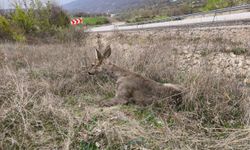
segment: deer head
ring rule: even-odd
[[[109,64],[108,58],[110,57],[111,53],[111,49],[110,45],[108,45],[105,50],[103,54],[102,54],[96,49],[95,48],[96,56],[95,62],[91,65],[91,67],[88,72],[89,75],[94,75],[99,73],[104,72],[108,70],[109,66],[110,62]]]

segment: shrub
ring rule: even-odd
[[[205,5],[203,9],[203,10],[208,11],[212,10],[217,9],[228,7],[233,7],[231,6],[246,4],[250,2],[249,0],[208,0]]]
[[[60,30],[68,27],[69,21],[70,19],[66,12],[63,11],[60,7],[53,4],[47,3],[45,7],[39,0],[35,2],[33,1],[28,8],[29,9],[22,9],[20,5],[19,7],[17,4],[15,11],[12,13],[6,13],[2,15],[0,15],[0,39],[3,39],[19,41],[26,41],[26,37],[33,40],[36,39],[35,37],[41,38],[50,36],[51,37],[56,35],[54,34],[61,34],[59,33],[63,30]]]
[[[70,17],[63,11],[61,7],[54,5],[48,5],[47,7],[49,8],[50,12],[50,16],[49,21],[51,25],[54,25],[58,27],[67,27],[70,21]]]
[[[21,9],[22,8],[18,6],[17,5],[14,13],[13,13],[11,18],[13,23],[14,24],[18,26],[19,27],[24,30],[25,33],[29,33],[35,30],[35,26],[36,22],[35,17],[33,10],[28,10],[26,13],[25,10]]]
[[[19,34],[15,32],[13,32],[12,37],[12,39],[18,42],[25,42],[26,41],[26,37],[22,34]]]
[[[208,0],[208,2],[205,7],[206,10],[210,10],[222,8],[227,7],[228,3],[226,1],[222,0]]]
[[[57,29],[55,28],[64,28],[68,26],[69,22],[69,17],[60,7],[53,4],[48,3],[45,7],[40,7],[36,10],[34,11],[35,7],[29,10],[34,12],[32,17],[34,18],[38,18],[34,27],[35,27],[37,32],[35,33],[39,33],[39,35],[43,34],[46,33],[44,34],[50,33],[48,34],[53,35],[56,31]]]
[[[25,41],[25,37],[20,31],[18,27],[11,27],[11,23],[3,16],[0,16],[0,39],[10,40],[21,41],[21,42]]]
[[[11,38],[12,33],[10,28],[10,24],[8,20],[6,18],[2,16],[0,16],[0,39],[9,38],[7,39]]]
[[[38,19],[39,17],[39,21],[36,23],[38,23],[37,25],[41,33],[42,32],[49,30],[51,25],[50,24],[49,19],[50,15],[50,11],[46,8],[48,7],[42,7],[44,8],[40,8],[36,11],[36,15]]]

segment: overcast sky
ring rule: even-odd
[[[1,10],[3,8],[7,9],[5,8],[10,8],[10,3],[12,2],[19,1],[23,1],[21,0],[0,0],[0,6]],[[60,5],[68,3],[72,1],[75,1],[73,0],[50,0],[50,1],[54,1],[58,3],[56,4],[60,4]],[[44,2],[45,2],[49,0],[40,0]],[[28,1],[30,0],[26,0]]]

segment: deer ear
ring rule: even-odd
[[[108,45],[105,50],[104,55],[103,53],[103,58],[108,59],[106,58],[110,57],[111,53],[111,49],[110,45]]]
[[[103,57],[101,53],[96,49],[95,48],[96,54],[96,60],[97,58],[100,62],[103,58]]]

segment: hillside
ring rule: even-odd
[[[73,12],[82,11],[90,13],[100,13],[111,12],[115,12],[121,10],[127,9],[133,7],[137,7],[143,5],[144,2],[148,0],[125,0],[127,1],[121,0],[94,0],[96,1],[90,0],[77,0],[63,6],[67,11]]]
[[[192,0],[186,1],[182,0],[174,1],[169,1],[167,2],[163,0],[157,0],[153,5],[149,5],[147,4],[143,7],[138,8],[134,9],[132,8],[128,11],[123,11],[118,17],[119,19],[130,23],[131,22],[141,22],[141,21],[164,19],[169,17],[170,16],[177,16],[186,14],[190,14],[200,12],[209,11],[217,9],[221,9],[223,8],[236,6],[245,4],[250,3],[250,0],[236,0],[232,1],[222,0]]]
[[[183,0],[125,0],[127,1],[121,0],[94,0],[96,1],[88,0],[76,0],[63,6],[64,9],[70,12],[79,12],[98,13],[105,13],[109,12],[112,13],[124,11],[131,9],[143,8],[148,7],[157,7],[169,5],[175,5],[184,2]],[[192,1],[196,1],[198,0],[194,0]]]
[[[191,0],[187,1],[183,0],[125,0],[127,1],[121,0],[94,0],[96,1],[88,0],[76,0],[63,6],[63,8],[71,13],[79,12],[96,13],[118,13],[122,15],[121,17],[123,21],[125,20],[127,21],[132,19],[132,22],[138,20],[146,20],[141,18],[146,18],[151,19],[160,16],[166,17],[167,16],[173,16],[194,13],[194,12],[207,11],[217,9],[250,3],[250,0],[236,0],[232,1],[222,0]],[[135,19],[138,18],[139,16],[139,19]]]

